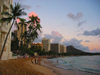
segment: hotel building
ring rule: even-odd
[[[5,38],[9,29],[11,25],[11,23],[3,22],[5,23],[0,23],[0,52],[1,54],[2,47],[4,43]],[[11,45],[11,31],[10,33],[7,40],[4,50],[3,54],[1,58],[2,60],[6,60],[12,58]],[[10,9],[9,8],[10,4],[14,3],[11,1],[13,0],[0,0],[0,18],[4,17],[1,15],[1,13],[6,11],[10,12]]]
[[[65,45],[60,45],[60,53],[66,53],[67,52],[66,47]]]
[[[52,43],[51,45],[51,49],[50,50],[57,53],[60,53],[60,44],[56,43]]]
[[[48,52],[49,50],[50,52],[50,40],[46,38],[44,38],[42,39],[43,49]]]

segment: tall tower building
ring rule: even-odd
[[[43,49],[45,49],[45,51],[50,51],[50,40],[45,38],[42,39]]]
[[[25,38],[21,39],[22,35],[26,30],[26,26],[24,25],[22,25],[18,24],[19,28],[17,31],[17,36],[19,41],[19,45],[20,45],[22,41],[23,45],[25,43],[25,39],[23,39]]]
[[[60,53],[66,53],[67,52],[66,47],[65,45],[60,45]]]
[[[60,44],[58,43],[52,43],[51,46],[51,51],[58,53],[60,53]]]
[[[4,43],[5,38],[9,29],[11,25],[11,23],[7,24],[5,21],[4,23],[0,23],[0,52],[1,54],[2,47]],[[7,40],[4,50],[3,54],[1,59],[4,60],[10,59],[12,57],[11,46],[11,31],[10,33]],[[0,18],[4,17],[1,15],[1,12],[6,12],[4,11],[10,12],[9,6],[11,6],[9,5],[13,3],[12,0],[0,0]]]

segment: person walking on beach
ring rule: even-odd
[[[38,64],[41,65],[41,57],[38,57]]]
[[[35,64],[39,63],[37,62],[37,58],[38,54],[36,52],[34,53],[35,59],[34,57]]]
[[[57,58],[57,63],[58,65],[59,61]]]
[[[35,64],[37,64],[37,57],[33,58],[35,59]]]

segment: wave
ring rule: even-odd
[[[92,57],[94,56],[89,57],[91,56],[82,56],[80,57],[73,57],[59,58],[52,59],[50,60],[54,62],[53,63],[56,67],[66,70],[74,70],[75,71],[76,70],[84,72],[93,74],[98,75],[100,75],[100,62],[99,64],[100,60],[96,58],[100,58],[100,56],[95,57],[97,56]],[[56,62],[59,61],[59,63]]]

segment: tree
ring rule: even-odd
[[[24,35],[23,33],[23,38],[24,38],[27,45],[32,43],[37,37],[38,39],[38,35],[39,33],[37,32],[41,32],[41,28],[42,28],[40,24],[40,19],[36,16],[37,17],[31,16],[30,15],[29,20],[27,23],[29,26],[27,31],[25,31]]]
[[[1,17],[0,22],[6,22],[11,23],[11,25],[9,29],[5,39],[4,42],[3,46],[1,51],[0,58],[1,59],[5,46],[8,36],[11,30],[13,25],[16,23],[16,19],[23,15],[26,15],[26,13],[25,13],[23,8],[20,7],[22,6],[18,3],[15,3],[14,7],[13,5],[10,5],[10,8],[11,12],[4,12],[1,14],[7,16],[2,18]]]
[[[13,53],[17,53],[18,51],[19,45],[19,41],[17,37],[16,31],[12,32],[12,33],[11,37],[12,35],[11,39],[12,37],[11,44],[11,50]]]

